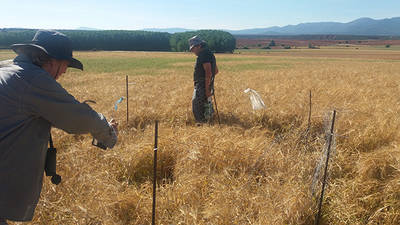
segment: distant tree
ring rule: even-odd
[[[392,46],[389,44],[388,44],[384,47],[389,48]]]
[[[319,49],[319,47],[315,46],[310,42],[309,41],[308,48],[313,49]]]
[[[284,49],[291,49],[291,46],[285,46]]]
[[[270,47],[276,46],[276,44],[274,40],[271,40],[271,42],[269,44]]]
[[[269,46],[264,46],[263,49],[271,49],[271,47]]]
[[[71,39],[74,50],[114,50],[137,51],[171,51],[170,42],[170,33],[139,31],[127,31],[115,30],[93,31],[69,30],[59,30]],[[29,42],[33,37],[36,31],[37,30],[23,29],[1,29],[0,36],[0,47],[7,48],[12,44]]]
[[[211,51],[218,52],[233,52],[236,47],[236,40],[233,35],[229,33],[224,31],[212,30],[199,30],[201,31],[185,32],[172,34],[170,41],[171,51],[188,51],[189,48],[188,39],[196,35],[197,35],[201,38],[206,41]]]
[[[31,29],[8,29],[4,28],[6,29],[0,29],[0,48],[9,48],[11,44],[22,43],[26,43],[30,41],[33,37],[36,31]]]
[[[236,39],[228,32],[213,30],[204,30],[193,32],[187,32],[171,34],[164,32],[135,31],[117,30],[87,31],[79,30],[60,30],[71,39],[74,50],[102,50],[147,51],[189,51],[188,40],[189,38],[195,35],[199,35],[207,42],[210,49],[215,52],[233,52],[236,47]],[[11,44],[29,42],[33,37],[36,31],[32,29],[0,29],[0,48],[9,48]]]

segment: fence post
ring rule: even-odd
[[[321,214],[322,205],[325,187],[326,183],[328,166],[330,155],[331,146],[334,134],[334,127],[336,116],[336,110],[333,111],[333,116],[331,126],[329,137],[329,139],[327,151],[326,161],[325,165],[323,181],[322,185],[321,194],[318,207],[318,211],[315,222],[316,225],[319,225],[319,222]]]

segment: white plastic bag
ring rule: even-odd
[[[249,95],[251,103],[253,110],[256,110],[265,109],[266,107],[261,97],[255,90],[248,88],[243,92],[245,93],[249,93]]]

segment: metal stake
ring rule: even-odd
[[[155,131],[154,150],[154,157],[153,166],[154,164],[153,173],[153,197],[152,216],[152,225],[155,225],[156,206],[156,185],[157,179],[156,181],[157,175],[157,159],[158,141],[158,121],[155,121]]]
[[[308,139],[310,131],[311,125],[311,121],[312,105],[312,93],[310,89],[309,94],[309,111],[308,120],[308,124],[306,132],[305,141],[306,146],[308,146]]]
[[[221,124],[221,123],[218,110],[217,103],[215,95],[215,90],[213,95],[216,109],[218,121],[219,123],[220,126]]]
[[[319,222],[321,214],[322,205],[325,187],[326,183],[328,166],[330,155],[331,145],[334,134],[334,127],[336,116],[336,110],[334,110],[333,113],[333,115],[331,127],[329,139],[327,151],[326,162],[324,171],[324,175],[323,180],[321,194],[319,202],[318,211],[315,222],[316,225],[319,225]]]
[[[126,113],[127,127],[129,124],[129,106],[128,108],[129,104],[129,93],[128,89],[129,91],[128,82],[128,75],[126,75],[126,99],[127,97],[126,102]]]

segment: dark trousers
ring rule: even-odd
[[[207,101],[207,98],[205,92],[205,83],[204,81],[202,82],[195,82],[193,95],[192,100],[192,110],[195,120],[199,123],[206,123],[207,121],[205,118],[204,110],[204,106]]]

